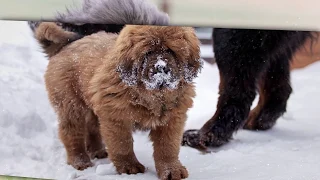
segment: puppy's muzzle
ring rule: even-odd
[[[156,72],[154,73],[161,73],[168,74],[170,72],[170,68],[166,65],[165,65],[159,64],[161,65],[156,65],[155,70],[156,68]]]

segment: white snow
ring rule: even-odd
[[[0,169],[0,174],[58,179],[83,179],[92,180],[99,179],[110,180],[117,179],[136,180],[158,180],[154,166],[152,145],[148,138],[146,133],[139,132],[134,135],[135,143],[134,149],[138,159],[148,168],[146,174],[130,175],[117,175],[113,166],[108,159],[94,160],[95,166],[84,171],[77,171],[65,163],[65,151],[57,136],[57,125],[56,116],[48,102],[43,79],[47,61],[32,38],[25,22],[8,22],[0,21]],[[189,171],[189,179],[214,180],[246,180],[250,179],[261,180],[315,180],[320,178],[320,131],[319,118],[320,114],[318,105],[320,100],[319,90],[320,86],[320,63],[315,63],[309,67],[292,73],[292,83],[294,91],[288,103],[288,112],[284,118],[280,118],[277,124],[272,130],[265,132],[251,132],[242,130],[235,134],[233,141],[223,147],[215,149],[213,153],[204,155],[196,150],[185,147],[181,147],[180,159]],[[188,113],[189,117],[186,128],[199,128],[215,111],[218,93],[219,74],[216,67],[205,63],[202,72],[196,80],[197,96],[194,100],[194,106]]]
[[[163,60],[163,56],[162,55],[158,55],[160,56],[157,56],[157,61],[154,66],[156,68],[159,66],[164,67],[168,64]]]

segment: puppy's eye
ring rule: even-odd
[[[144,55],[148,56],[152,54],[152,51],[149,51]]]
[[[166,49],[165,52],[172,54],[176,54],[170,49]]]
[[[164,52],[164,53],[169,54],[171,54],[175,59],[177,57],[175,52],[174,51],[170,49],[166,49]]]

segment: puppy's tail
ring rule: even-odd
[[[53,22],[41,22],[29,21],[28,24],[31,29],[33,32],[35,38],[40,44],[44,50],[48,57],[51,57],[58,53],[62,48],[70,43],[79,39],[83,37],[83,36],[73,32],[67,31],[60,26],[59,23]]]
[[[65,13],[59,13],[55,18],[60,22],[81,25],[88,23],[93,24],[106,24],[123,25],[127,24],[146,25],[169,25],[169,16],[165,13],[160,11],[156,6],[149,3],[145,0],[84,0],[81,8],[79,9],[69,10]]]

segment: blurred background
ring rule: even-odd
[[[211,26],[257,28],[280,29],[287,29],[320,30],[320,23],[318,23],[318,19],[320,16],[320,12],[318,9],[320,1],[316,0],[299,0],[295,1],[289,0],[208,0],[148,0],[169,13],[171,19],[171,23],[176,25]],[[81,0],[10,0],[0,0],[0,19],[7,19],[50,18],[58,10],[65,10],[65,6],[76,5],[80,5]]]
[[[296,30],[315,30],[320,31],[320,23],[317,22],[320,15],[318,8],[320,1],[316,0],[293,1],[287,0],[270,0],[266,1],[258,0],[173,0],[146,0],[156,5],[165,12],[169,14],[171,20],[171,24],[176,25],[183,25],[196,27],[197,34],[203,45],[202,47],[206,53],[202,53],[202,58],[210,63],[214,63],[211,34],[212,34],[212,27],[252,28],[263,29],[275,29],[279,30],[283,29]],[[0,19],[13,20],[44,19],[51,19],[57,11],[64,11],[69,7],[80,7],[82,0],[9,0],[0,0]]]

